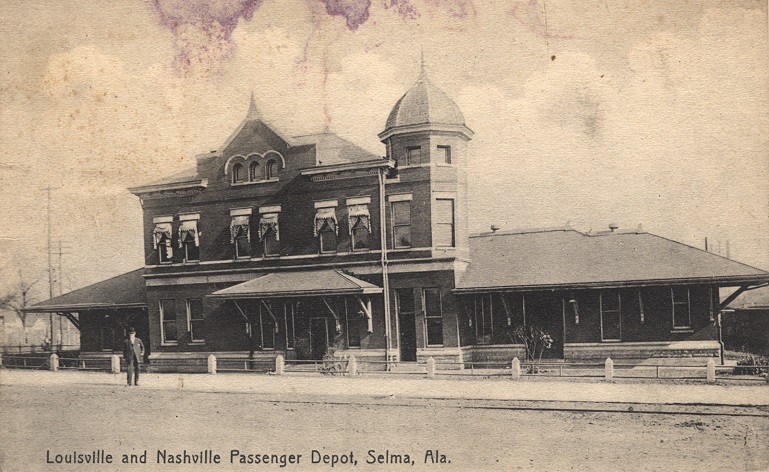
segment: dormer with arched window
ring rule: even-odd
[[[229,176],[232,185],[242,185],[260,183],[273,182],[279,179],[279,172],[285,168],[285,162],[283,156],[275,150],[270,150],[263,153],[252,153],[246,156],[240,155],[231,156],[225,166],[225,171]]]

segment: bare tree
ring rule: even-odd
[[[30,295],[32,288],[38,281],[26,282],[20,272],[17,287],[0,296],[0,309],[13,311],[21,321],[24,335],[25,344],[29,343],[26,330],[26,325],[28,313],[22,310],[32,302]]]

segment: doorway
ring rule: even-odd
[[[314,317],[310,319],[310,325],[309,329],[310,335],[310,358],[316,360],[322,360],[327,351],[328,345],[328,325],[326,317]]]
[[[409,289],[399,289],[395,291],[398,321],[400,330],[399,335],[400,360],[406,362],[413,362],[417,361],[416,325],[413,290]]]

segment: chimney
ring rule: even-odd
[[[615,232],[619,227],[616,223],[610,223],[609,226],[609,228],[611,232]]]
[[[492,224],[490,228],[492,232],[493,234],[501,228],[497,226]]]

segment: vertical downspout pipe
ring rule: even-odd
[[[385,173],[388,169],[380,167],[378,171],[379,199],[379,205],[380,209],[379,213],[381,260],[380,258],[382,274],[385,332],[386,350],[386,369],[390,371],[391,351],[392,347],[391,324],[390,301],[389,276],[388,272],[387,249],[386,210],[385,181]]]

